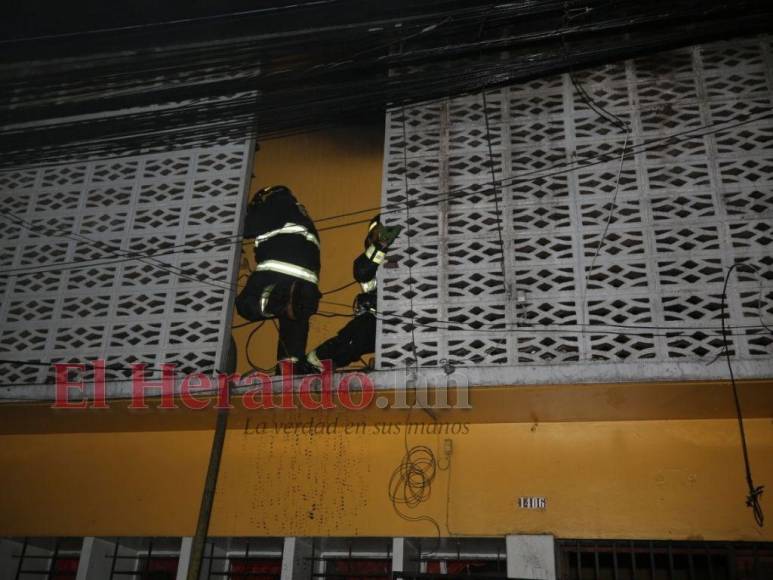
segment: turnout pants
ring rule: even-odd
[[[309,319],[317,310],[321,295],[316,285],[310,282],[273,271],[259,271],[251,274],[244,288],[237,297],[235,303],[237,311],[242,317],[252,321],[257,321],[275,318],[278,320],[279,336],[277,351],[277,360],[292,359],[297,361],[304,360],[309,327]]]
[[[341,368],[359,359],[365,354],[375,352],[376,316],[370,312],[364,312],[354,318],[342,328],[336,336],[329,339],[323,343],[315,350],[317,357],[320,361],[329,359],[333,361],[334,367]]]

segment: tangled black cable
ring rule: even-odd
[[[431,523],[435,528],[439,539],[441,533],[440,526],[435,519],[427,515],[420,515],[412,516],[402,511],[400,506],[405,506],[409,509],[414,509],[429,499],[431,495],[432,484],[437,474],[437,462],[433,451],[426,445],[417,445],[409,448],[407,444],[407,431],[408,425],[406,422],[406,440],[405,453],[400,462],[391,475],[389,483],[388,494],[394,511],[401,519],[412,522],[425,521]]]
[[[417,445],[407,449],[403,458],[392,474],[389,487],[390,491],[389,496],[395,505],[405,505],[409,508],[413,509],[429,499],[431,494],[431,486],[436,476],[437,465],[434,453],[427,445]]]
[[[725,312],[727,297],[727,289],[731,273],[740,267],[748,267],[756,271],[756,267],[746,264],[740,264],[736,261],[728,270],[724,281],[721,299],[720,317],[721,321],[724,352],[730,377],[741,441],[745,471],[745,475],[748,488],[748,493],[745,504],[752,509],[755,520],[759,528],[764,526],[764,514],[760,502],[760,498],[764,490],[764,485],[755,486],[752,477],[742,411],[736,382],[733,369],[725,325]]]

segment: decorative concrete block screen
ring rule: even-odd
[[[488,374],[494,382],[575,382],[580,380],[725,377],[719,308],[724,278],[731,265],[739,264],[729,279],[727,302],[730,348],[740,376],[773,376],[773,334],[760,326],[760,316],[773,327],[773,47],[768,36],[689,48],[564,75],[486,92],[487,115],[482,94],[390,111],[388,115],[383,200],[386,221],[407,226],[380,275],[380,311],[377,361],[380,368],[459,366],[502,369]],[[623,120],[622,127],[599,116],[579,93],[583,88],[597,105]],[[499,186],[492,188],[491,166]]]
[[[155,366],[163,362],[175,362],[183,369],[209,371],[220,367],[225,340],[230,334],[230,318],[238,245],[226,240],[238,234],[251,158],[251,144],[244,142],[64,165],[0,172],[0,297],[0,358],[27,361],[89,360],[103,356],[112,365],[124,367],[137,360]],[[52,374],[46,366],[28,366],[0,363],[3,385],[49,381]],[[117,380],[125,373],[108,373]]]

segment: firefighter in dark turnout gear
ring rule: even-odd
[[[318,284],[320,269],[320,245],[317,231],[305,208],[297,202],[289,188],[280,185],[264,188],[258,191],[248,206],[243,235],[245,239],[254,239],[256,267],[236,300],[236,309],[241,316],[253,322],[273,318],[278,319],[279,333],[277,361],[287,360],[304,365],[310,317],[317,311],[320,295]]]
[[[365,250],[353,261],[353,275],[363,291],[356,297],[354,304],[355,317],[341,329],[335,337],[329,339],[307,355],[307,362],[321,371],[323,369],[322,360],[332,360],[334,368],[340,368],[360,359],[363,355],[375,351],[377,299],[377,285],[376,274],[379,266],[384,262],[387,250],[399,233],[401,226],[385,227],[380,221],[380,216],[376,216],[370,222],[364,244]]]

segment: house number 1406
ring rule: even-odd
[[[542,510],[546,509],[546,497],[519,497],[517,501],[518,508],[523,509],[533,509]]]

